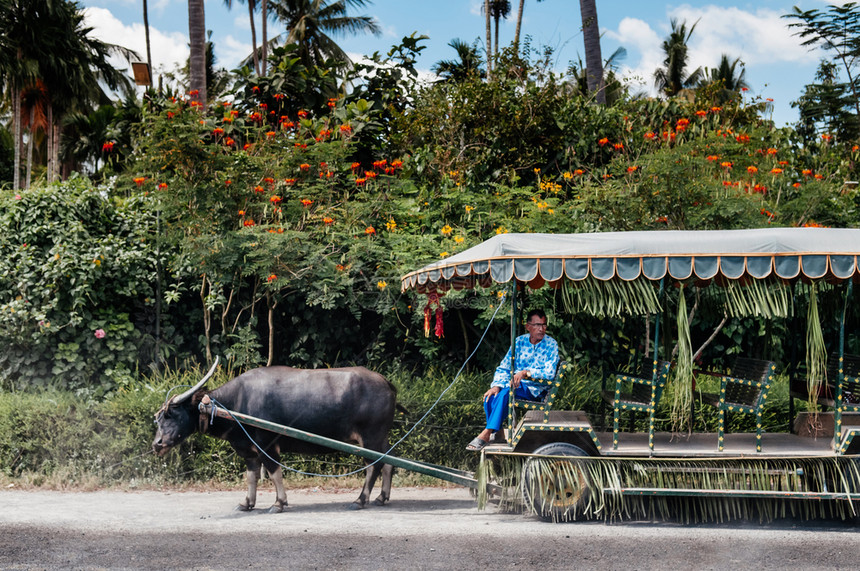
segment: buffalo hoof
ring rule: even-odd
[[[349,503],[348,509],[351,510],[360,510],[364,508],[364,504],[358,501],[356,501],[350,504]]]
[[[373,503],[377,506],[384,506],[386,502],[386,499],[385,499],[380,496],[375,499]]]
[[[245,512],[249,512],[253,510],[254,508],[253,506],[249,506],[245,504],[239,504],[235,509],[234,511]]]
[[[271,506],[267,511],[268,513],[272,514],[279,513],[283,513],[287,505],[287,502],[277,502]]]

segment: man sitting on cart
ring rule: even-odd
[[[509,394],[512,386],[515,391],[516,398],[522,400],[540,400],[547,389],[546,385],[539,382],[554,379],[559,361],[558,345],[554,339],[546,335],[547,319],[546,315],[540,308],[529,312],[526,322],[527,333],[516,338],[515,345],[515,365],[512,373],[510,348],[496,371],[490,389],[483,394],[483,401],[487,422],[484,430],[468,444],[467,450],[476,451],[483,449],[500,429],[508,407]]]

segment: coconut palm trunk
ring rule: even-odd
[[[525,0],[520,0],[519,3],[517,19],[515,30],[514,47],[514,52],[518,55],[519,42],[520,38],[521,27]]]
[[[17,82],[13,82],[11,91],[13,100],[13,121],[14,153],[13,184],[13,189],[17,190],[21,188],[20,172],[21,156],[22,121],[21,120],[21,95],[17,86]]]
[[[262,30],[262,43],[261,47],[262,55],[262,63],[261,67],[263,76],[267,75],[267,44],[268,40],[267,35],[267,16],[268,4],[267,0],[261,0]]]
[[[595,0],[580,0],[580,4],[584,39],[587,71],[587,82],[589,93],[594,94],[597,104],[606,104],[606,96],[604,87],[603,66],[600,43],[600,35]]]
[[[197,93],[192,96],[192,100],[200,102],[205,105],[207,100],[206,69],[205,55],[206,51],[204,0],[188,0],[189,22],[190,54],[190,90]]]
[[[256,35],[256,27],[254,13],[256,6],[255,0],[247,0],[251,30],[252,40],[252,56],[255,70],[258,76],[261,74],[260,58],[257,50]]]
[[[149,68],[149,79],[150,77],[149,87],[151,88],[153,84],[153,77],[151,51],[150,34],[148,19],[148,4],[147,0],[143,0],[143,18],[145,30],[145,37],[147,60],[147,64]]]
[[[487,79],[492,80],[492,65],[493,61],[492,54],[492,40],[491,23],[490,4],[490,0],[484,0],[484,5],[486,36],[487,70]]]

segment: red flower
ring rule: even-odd
[[[302,163],[299,167],[301,171],[307,171],[310,169],[310,165],[306,163]]]
[[[213,135],[218,136],[223,135],[224,133],[224,129],[219,127],[213,129]]]
[[[347,135],[351,133],[352,132],[352,128],[349,124],[344,124],[339,127],[340,132]]]
[[[300,110],[299,112],[298,110],[297,116],[300,118],[306,118],[308,117],[308,113],[306,111],[302,110]]]
[[[305,198],[300,201],[303,206],[303,207],[307,207],[311,205],[313,202],[313,200],[307,199]]]
[[[292,178],[287,178],[289,179],[285,179],[284,181],[287,186],[291,186],[295,184],[296,183],[296,179]]]
[[[110,141],[103,143],[102,151],[105,152],[112,152],[114,147],[115,143],[111,141]]]
[[[323,218],[323,221],[325,225],[330,225],[334,223],[334,219],[330,217],[327,216]]]
[[[262,180],[266,183],[270,185],[273,185],[275,181],[274,180],[274,179],[270,177],[266,177]]]
[[[274,274],[272,274],[267,277],[267,282],[271,282],[276,280],[277,278],[278,277]]]
[[[368,235],[375,235],[376,233],[375,227],[369,226],[365,229],[365,234]]]
[[[158,185],[158,189],[162,190],[166,190],[168,187],[167,183],[163,182]]]
[[[138,187],[142,186],[146,179],[146,177],[137,177],[133,179],[133,181]]]
[[[605,137],[602,138],[597,141],[600,146],[604,146],[609,143],[609,139]]]
[[[277,204],[281,202],[282,200],[280,196],[274,195],[269,199],[272,204]]]
[[[328,107],[333,109],[336,106],[337,100],[336,98],[330,98],[327,103],[327,105]]]
[[[255,223],[253,219],[248,219],[243,222],[243,224],[246,228],[247,227],[255,226]]]

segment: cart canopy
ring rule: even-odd
[[[676,231],[672,230],[566,234],[500,234],[460,253],[405,275],[401,280],[401,290],[415,289],[421,293],[459,289],[510,282],[514,278],[535,287],[565,279],[579,281],[591,277],[604,281],[616,279],[627,281],[642,279],[657,281],[667,276],[674,281],[693,279],[704,281],[777,278],[792,280],[799,278],[841,280],[860,277],[857,257],[860,253],[860,229],[804,228],[765,228],[738,230]]]

